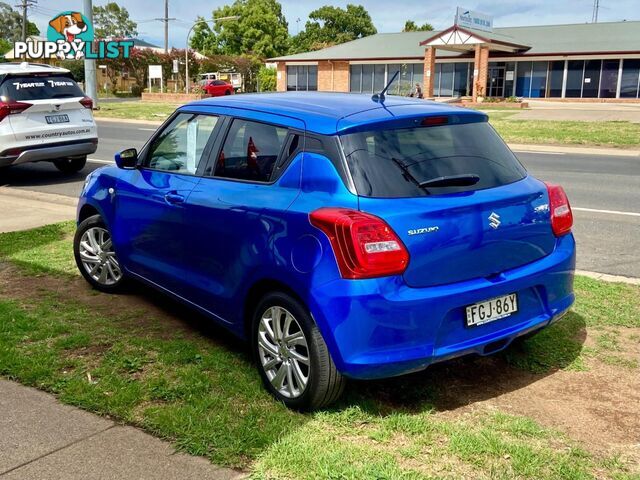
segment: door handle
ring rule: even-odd
[[[175,192],[168,192],[164,197],[165,201],[170,204],[174,205],[183,203],[185,201],[185,197]]]

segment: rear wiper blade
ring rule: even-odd
[[[468,186],[475,185],[480,179],[479,175],[471,174],[463,174],[459,175],[455,175],[436,177],[419,183],[420,188],[429,187],[441,187]]]

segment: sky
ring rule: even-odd
[[[494,16],[494,27],[572,23],[584,23],[592,21],[593,0],[483,0],[477,1],[463,0],[459,3],[442,0],[367,0],[360,1],[320,0],[316,1],[280,0],[292,34],[303,28],[309,13],[315,9],[327,4],[344,8],[347,3],[362,4],[367,8],[378,32],[400,32],[405,21],[410,19],[419,24],[429,22],[437,30],[452,26],[457,5]],[[169,45],[178,48],[185,48],[187,32],[198,15],[211,19],[211,12],[216,8],[233,1],[214,0],[205,2],[178,0],[169,0],[169,17],[177,18],[169,24]],[[154,19],[164,15],[164,0],[118,0],[119,4],[128,10],[132,19],[138,23],[139,37],[159,46],[164,44],[163,23]],[[598,21],[640,20],[640,0],[600,0]],[[39,0],[39,4],[30,12],[30,20],[34,21],[44,35],[50,19],[62,10],[82,10],[82,0]],[[94,5],[103,5],[109,0],[94,0]]]

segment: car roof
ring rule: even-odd
[[[13,74],[45,73],[69,73],[70,70],[59,67],[43,64],[23,62],[21,63],[0,63],[0,75]]]
[[[412,98],[388,95],[383,103],[373,101],[370,95],[362,94],[323,92],[285,92],[281,93],[247,94],[209,98],[193,102],[183,107],[195,106],[202,107],[215,107],[238,110],[238,115],[259,119],[259,113],[278,115],[298,119],[304,122],[308,131],[328,135],[344,132],[355,127],[382,122],[400,117],[432,116],[441,115],[466,115],[487,117],[483,113],[465,108],[457,107],[442,103]]]

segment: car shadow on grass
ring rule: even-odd
[[[400,410],[412,413],[423,412],[427,410],[446,411],[485,401],[526,387],[560,370],[585,370],[582,355],[586,334],[586,322],[582,316],[571,312],[560,321],[526,339],[517,339],[503,351],[489,356],[471,355],[435,364],[422,371],[407,375],[383,380],[350,382],[347,393],[336,408],[343,408],[356,404],[375,414],[382,415]]]

